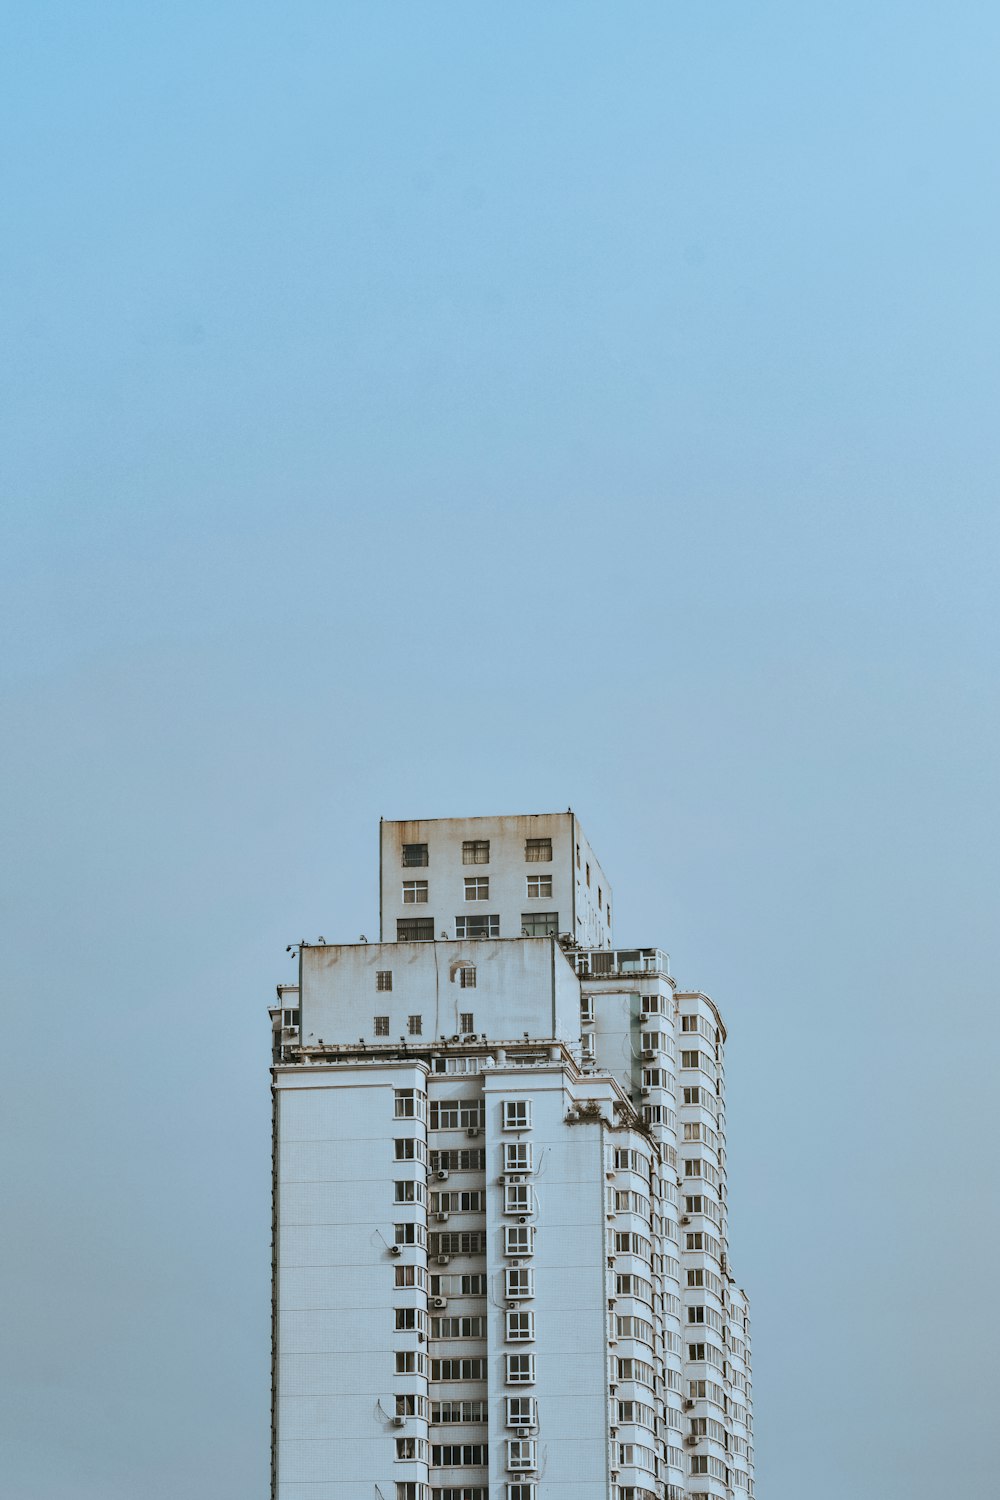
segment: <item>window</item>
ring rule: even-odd
[[[686,1284],[690,1287],[703,1287],[705,1284],[704,1276],[705,1276],[704,1270],[699,1267],[694,1269],[688,1269],[686,1273]]]
[[[697,1086],[683,1088],[683,1103],[689,1105],[698,1105],[701,1101],[701,1089]]]
[[[485,900],[489,898],[489,877],[464,878],[464,900],[469,901]]]
[[[464,865],[475,864],[488,864],[490,857],[490,840],[465,840],[462,846],[462,861]]]
[[[608,904],[605,909],[606,913],[606,922],[609,929],[611,925],[611,911],[610,904]]]
[[[395,1489],[395,1500],[427,1500],[427,1488],[423,1483],[415,1482],[396,1482]]]
[[[554,936],[558,935],[558,925],[559,921],[558,912],[548,912],[522,913],[521,918],[522,936],[535,937]]]
[[[508,1100],[503,1102],[502,1127],[504,1131],[510,1131],[530,1128],[531,1122],[531,1100]]]
[[[481,1315],[431,1317],[431,1328],[431,1338],[436,1339],[478,1339],[486,1337],[486,1317]]]
[[[394,1112],[395,1118],[415,1118],[424,1119],[426,1111],[426,1099],[424,1093],[411,1089],[396,1089],[394,1093]]]
[[[407,1022],[408,1034],[412,1036],[420,1036],[422,1033],[422,1017],[419,1015],[410,1015]]]
[[[505,1378],[507,1384],[535,1384],[535,1364],[534,1355],[530,1354],[519,1353],[505,1355]]]
[[[425,867],[429,865],[428,846],[425,842],[418,844],[403,844],[402,849],[402,867]]]
[[[534,1211],[533,1189],[530,1183],[507,1183],[504,1187],[504,1200],[503,1213],[510,1215],[527,1215]]]
[[[547,875],[527,876],[527,897],[532,898],[545,897],[552,898],[552,875]]]
[[[397,1265],[394,1269],[394,1286],[399,1287],[416,1287],[426,1289],[426,1272],[423,1267],[414,1265]]]
[[[484,1100],[457,1099],[449,1100],[431,1100],[429,1126],[430,1130],[445,1129],[479,1129],[485,1124]]]
[[[517,1483],[507,1483],[506,1488],[506,1500],[537,1500],[537,1485],[533,1482],[519,1482]]]
[[[535,1441],[531,1439],[507,1439],[506,1467],[510,1470],[534,1470],[537,1466]]]
[[[376,971],[376,990],[380,992],[388,992],[392,990],[392,970],[387,971]]]
[[[487,1360],[483,1358],[440,1358],[432,1359],[430,1363],[430,1378],[432,1382],[476,1381],[485,1380],[487,1376]]]
[[[457,1467],[484,1466],[488,1461],[488,1449],[486,1444],[432,1444],[431,1455],[431,1467]]]
[[[684,1159],[684,1175],[690,1177],[698,1177],[702,1176],[702,1160],[697,1158],[695,1159]]]
[[[600,911],[603,907],[603,895],[602,888],[598,885],[598,906]]]
[[[423,1141],[412,1137],[394,1139],[394,1159],[398,1161],[405,1161],[414,1160],[422,1162],[426,1161],[426,1148]]]
[[[395,1308],[395,1329],[403,1331],[419,1331],[426,1332],[427,1322],[427,1315],[422,1309],[410,1308]]]
[[[389,1015],[374,1015],[374,1036],[389,1036]]]
[[[394,1243],[398,1245],[413,1245],[424,1247],[427,1242],[427,1232],[424,1224],[410,1223],[396,1223],[394,1227]]]
[[[394,1182],[394,1200],[397,1204],[402,1203],[426,1203],[426,1189],[423,1183],[413,1180],[403,1180]]]
[[[430,1405],[430,1421],[436,1425],[473,1423],[486,1422],[488,1418],[488,1403],[484,1400],[456,1400],[433,1401]]]
[[[426,1440],[413,1437],[403,1437],[395,1439],[395,1451],[397,1460],[415,1460],[419,1457],[426,1462],[426,1454],[427,1444]]]
[[[532,1168],[532,1147],[530,1142],[522,1141],[515,1142],[505,1142],[503,1148],[503,1166],[506,1173],[530,1172]]]
[[[474,1033],[475,1028],[474,1021],[474,1013],[462,1012],[459,1017],[459,1026],[462,1033],[467,1035]]]
[[[585,871],[586,879],[586,885],[589,887],[591,883],[591,872],[589,862],[587,862]]]
[[[709,1472],[708,1463],[708,1456],[695,1454],[691,1456],[690,1474],[706,1474]]]
[[[594,1006],[593,997],[583,997],[581,1000],[581,1022],[594,1022]]]
[[[700,1053],[696,1050],[683,1050],[681,1054],[681,1066],[684,1068],[698,1068],[700,1065]]]
[[[485,1212],[485,1193],[478,1189],[467,1190],[458,1189],[431,1193],[431,1208],[433,1212]]]
[[[505,1296],[507,1300],[519,1300],[534,1297],[533,1271],[529,1268],[505,1268]]]
[[[462,966],[459,971],[460,988],[476,988],[476,971],[475,966]]]
[[[525,840],[525,862],[550,862],[552,858],[552,838],[536,838]]]
[[[533,1246],[534,1226],[527,1225],[523,1226],[504,1226],[504,1252],[507,1256],[519,1258],[533,1255]]]
[[[507,1427],[535,1426],[537,1422],[537,1407],[536,1398],[529,1396],[505,1397],[505,1419]]]
[[[681,1016],[681,1031],[686,1033],[698,1031],[698,1016],[691,1014],[685,1014]]]
[[[416,1351],[400,1351],[395,1354],[395,1374],[415,1374],[423,1376],[426,1374],[426,1355]]]
[[[456,915],[456,939],[499,937],[500,920],[499,914],[466,915]]]
[[[397,941],[430,941],[434,939],[434,921],[433,917],[422,918],[397,919],[396,925],[397,931]]]
[[[705,1321],[705,1306],[698,1305],[687,1307],[687,1321],[691,1324],[703,1324]]]
[[[530,1341],[534,1340],[534,1312],[517,1310],[505,1312],[505,1334],[507,1342]]]
[[[424,880],[407,880],[402,883],[402,896],[403,904],[421,904],[428,902],[428,882]]]

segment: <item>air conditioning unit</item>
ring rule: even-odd
[[[438,1265],[449,1265],[451,1258],[449,1254],[439,1254],[436,1259]]]
[[[440,1211],[435,1214],[436,1221],[440,1223],[444,1223],[448,1221],[450,1216],[449,1212],[445,1211]]]
[[[475,1138],[479,1136],[480,1132],[480,1127],[476,1126],[470,1126],[467,1130],[467,1136],[470,1138]]]
[[[679,1223],[682,1225],[686,1225],[690,1223],[690,1216],[686,1214],[680,1217]]]
[[[447,1298],[440,1296],[437,1296],[430,1298],[430,1306],[436,1309],[443,1309],[447,1307]]]
[[[388,1248],[391,1256],[399,1256],[401,1253],[401,1246],[397,1244],[394,1244]]]
[[[454,1034],[451,1038],[452,1043],[457,1043],[462,1040],[461,1036],[458,1034]]]
[[[518,1218],[518,1224],[526,1224],[528,1221],[528,1215],[520,1215]]]
[[[641,1087],[639,1092],[641,1097],[649,1097],[650,1093],[650,1087],[646,1086]]]
[[[532,1429],[528,1427],[515,1428],[515,1436],[519,1439],[525,1439],[530,1437]]]
[[[505,1174],[500,1174],[497,1179],[497,1185],[504,1185],[509,1179]]]
[[[683,1402],[683,1409],[690,1410],[695,1407],[695,1400],[691,1399],[685,1399]]]
[[[405,1426],[406,1418],[402,1415],[396,1415],[392,1417],[392,1424],[396,1427],[401,1427]]]
[[[448,1180],[449,1176],[449,1170],[441,1168],[437,1170],[435,1174],[437,1180],[442,1181]]]
[[[685,1436],[684,1441],[685,1446],[694,1447],[699,1443],[700,1439],[699,1435],[691,1433]]]

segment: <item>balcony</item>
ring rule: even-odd
[[[577,951],[573,956],[578,977],[611,977],[621,975],[669,975],[669,954],[656,948],[644,949],[638,948],[626,950],[591,949]]]

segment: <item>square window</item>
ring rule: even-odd
[[[502,1127],[504,1131],[530,1128],[531,1122],[531,1102],[527,1100],[505,1100],[503,1104],[503,1122]]]
[[[410,1015],[407,1022],[408,1032],[412,1036],[420,1036],[422,1033],[422,1017],[419,1015]]]
[[[558,912],[530,912],[521,914],[521,936],[534,937],[558,936]]]
[[[542,875],[532,876],[528,875],[527,880],[527,898],[551,897],[553,888],[552,875]]]
[[[467,1035],[474,1033],[475,1029],[474,1020],[474,1013],[466,1012],[461,1012],[459,1018],[459,1028],[462,1033]]]
[[[535,839],[527,839],[525,845],[525,856],[526,862],[550,862],[552,858],[552,838],[537,838]]]
[[[402,849],[402,867],[425,867],[429,865],[428,846],[425,842],[418,844],[403,844]]]
[[[532,1427],[537,1425],[537,1407],[536,1398],[531,1396],[505,1397],[505,1418],[507,1427]]]
[[[434,937],[434,921],[433,917],[423,918],[396,919],[397,941],[432,941]]]
[[[476,988],[476,970],[474,966],[463,966],[459,971],[460,988]]]
[[[392,990],[392,970],[388,971],[376,971],[376,990],[382,992],[388,992]]]
[[[530,1142],[505,1142],[503,1148],[505,1173],[513,1173],[530,1172],[532,1168],[532,1147]]]
[[[428,882],[424,880],[407,880],[402,882],[402,896],[403,904],[422,904],[428,902]]]
[[[504,1205],[503,1210],[505,1214],[518,1216],[530,1214],[534,1211],[533,1189],[530,1183],[506,1183],[504,1189]]]
[[[530,1311],[515,1310],[505,1312],[505,1336],[507,1342],[534,1341],[534,1313]]]
[[[377,1037],[385,1037],[389,1035],[389,1015],[374,1015],[374,1035]]]
[[[500,923],[499,914],[458,916],[455,920],[456,928],[456,938],[494,938],[500,936]]]
[[[505,1378],[507,1384],[535,1384],[535,1366],[534,1355],[520,1353],[505,1355]]]
[[[507,1300],[519,1300],[532,1298],[534,1294],[533,1269],[514,1267],[505,1269],[505,1296]]]
[[[489,877],[467,877],[464,881],[464,900],[469,901],[485,900],[489,898]]]
[[[534,1226],[526,1225],[504,1226],[504,1254],[513,1258],[529,1257],[533,1255],[533,1246]]]
[[[488,864],[490,857],[490,840],[465,840],[462,846],[462,864]]]
[[[537,1500],[537,1485],[533,1482],[520,1482],[518,1483],[507,1483],[506,1488],[506,1500]]]
[[[509,1470],[533,1470],[537,1467],[536,1454],[536,1442],[531,1439],[508,1439],[506,1465]]]

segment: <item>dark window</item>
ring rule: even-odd
[[[476,970],[474,966],[464,966],[459,970],[460,988],[471,988],[476,987]],[[471,1024],[466,1030],[472,1030]]]
[[[476,938],[499,937],[499,914],[456,916],[456,938]]]
[[[376,971],[376,987],[377,991],[392,991],[392,971]]]
[[[389,1036],[389,1015],[376,1015],[374,1018],[374,1036]]]
[[[408,1031],[411,1036],[418,1036],[422,1034],[422,1017],[419,1015],[410,1015],[408,1018]]]
[[[470,1034],[474,1032],[474,1013],[460,1013],[460,1031],[464,1034]]]
[[[403,844],[402,849],[402,867],[425,867],[429,865],[428,846],[425,842],[420,844]]]
[[[552,858],[552,838],[539,838],[537,839],[526,839],[525,854],[526,862],[550,862]]]
[[[434,939],[434,918],[408,918],[406,919],[397,919],[397,941],[428,941]]]
[[[538,913],[523,913],[521,919],[522,935],[535,937],[540,936],[558,935],[558,912],[540,912]]]
[[[490,852],[490,840],[465,840],[462,846],[462,864],[489,864]]]

